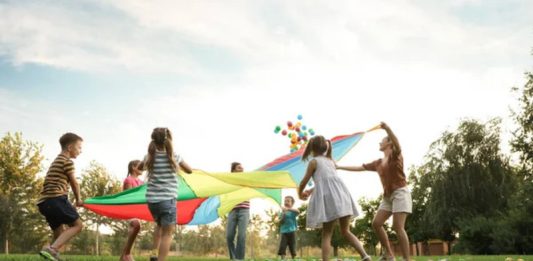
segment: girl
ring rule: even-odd
[[[154,220],[157,224],[156,233],[160,233],[161,237],[159,247],[158,260],[163,261],[168,254],[172,238],[176,223],[176,203],[178,183],[176,176],[180,168],[188,174],[192,173],[191,167],[178,155],[174,153],[172,143],[172,136],[170,131],[166,128],[155,128],[152,133],[151,137],[151,141],[148,148],[148,154],[145,158],[143,165],[148,171],[148,180],[146,198],[148,206]]]
[[[120,257],[120,261],[133,261],[131,254],[132,247],[137,235],[140,230],[140,223],[139,219],[129,219],[128,237],[126,243],[126,244]],[[141,164],[141,160],[131,160],[128,165],[128,174],[123,183],[123,190],[127,190],[141,185],[144,183],[139,177],[143,172],[138,168]]]
[[[334,224],[338,219],[340,226],[340,230],[343,236],[356,250],[364,260],[372,260],[365,251],[360,241],[349,231],[350,218],[359,216],[354,202],[346,186],[337,174],[335,168],[335,164],[331,156],[332,152],[331,143],[322,136],[314,136],[309,142],[306,147],[302,156],[302,160],[306,161],[311,154],[314,158],[309,162],[306,173],[298,188],[298,194],[301,200],[306,200],[311,193],[313,194],[310,200],[307,211],[307,227],[312,228],[318,228],[322,227],[322,260],[329,260],[330,247]],[[314,189],[303,191],[306,185],[312,177],[315,184]]]
[[[383,199],[372,222],[373,229],[377,234],[381,243],[385,250],[382,256],[379,260],[395,260],[386,232],[383,225],[389,217],[393,216],[393,227],[398,237],[404,261],[410,261],[409,244],[409,240],[404,227],[407,215],[412,212],[412,201],[410,192],[408,188],[403,168],[403,158],[398,140],[390,128],[386,123],[381,122],[381,128],[387,132],[387,137],[383,138],[379,148],[384,154],[383,158],[361,166],[355,166],[347,167],[337,166],[337,169],[352,171],[374,171],[378,172],[384,190]]]

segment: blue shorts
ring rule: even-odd
[[[79,215],[73,205],[68,201],[67,196],[58,196],[60,197],[49,198],[42,202],[38,204],[39,211],[46,219],[51,229],[54,230],[63,224],[72,225],[78,218],[79,220]]]
[[[159,226],[163,226],[174,225],[176,224],[176,199],[170,199],[154,203],[148,203],[148,207],[154,220]]]

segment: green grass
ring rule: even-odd
[[[476,256],[464,255],[458,256],[452,255],[454,256],[426,256],[412,257],[412,261],[438,261],[442,260],[451,261],[505,261],[509,256],[515,261],[519,258],[521,258],[525,261],[533,261],[533,256],[508,255],[492,256]],[[100,257],[92,256],[74,256],[66,255],[61,258],[66,261],[115,261],[119,258],[115,256],[104,256]],[[37,255],[20,255],[0,255],[0,261],[43,261],[44,259]],[[210,261],[215,261],[228,260],[223,258],[186,257],[169,257],[167,261],[201,261],[205,260]],[[148,261],[148,257],[146,256],[135,257],[135,261]],[[360,260],[360,258],[347,257],[343,260],[349,261]],[[272,260],[277,260],[272,258],[258,258],[257,261]],[[310,258],[305,259],[299,259],[302,260],[313,261],[313,260],[317,261],[319,259]],[[377,260],[376,256],[373,260]]]

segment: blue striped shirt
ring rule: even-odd
[[[167,200],[173,199],[177,199],[178,191],[178,182],[177,178],[178,169],[174,170],[167,156],[166,152],[155,151],[154,160],[154,164],[153,169],[151,173],[149,173],[149,177],[147,185],[146,200],[150,203],[155,203]],[[181,157],[175,154],[174,155],[175,159],[178,164],[182,161]]]

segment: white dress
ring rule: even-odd
[[[312,177],[315,184],[314,190],[312,194],[308,205],[306,226],[309,228],[321,228],[322,224],[346,216],[356,217],[359,215],[355,203],[351,197],[347,187],[337,174],[334,162],[328,158],[323,156],[318,156],[313,159],[317,161],[317,167]]]

